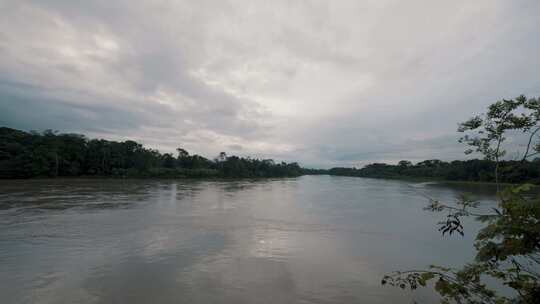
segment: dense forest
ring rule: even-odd
[[[395,165],[380,163],[376,163],[370,164],[360,169],[354,168],[334,168],[327,170],[314,170],[313,174],[324,174],[344,176],[369,177],[376,178],[427,178],[437,180],[460,181],[495,182],[495,177],[494,173],[496,162],[488,160],[471,159],[473,160],[455,161],[447,162],[439,160],[427,160],[414,164],[409,161],[404,160]],[[526,160],[522,161],[500,161],[500,172],[499,181],[505,183],[518,183],[527,182],[540,184],[540,159],[535,159],[531,161]]]
[[[184,149],[178,147],[176,155],[143,147],[140,143],[129,140],[121,142],[98,139],[89,139],[82,134],[58,133],[48,130],[41,132],[26,132],[0,126],[0,178],[63,177],[91,176],[132,177],[240,177],[292,177],[307,174],[324,174],[346,176],[381,178],[427,178],[437,180],[494,182],[495,161],[477,159],[447,162],[439,160],[426,160],[415,164],[404,160],[395,165],[380,163],[374,163],[361,168],[303,169],[296,163],[275,162],[270,159],[258,159],[229,156],[224,152],[211,160],[197,154],[191,155]],[[500,181],[510,183],[531,182],[540,185],[540,159],[529,161],[500,161]]]
[[[48,130],[41,132],[26,132],[0,126],[0,178],[62,177],[91,176],[134,177],[290,177],[302,175],[302,170],[297,163],[277,163],[270,159],[257,159],[229,156],[223,151],[213,161],[198,155],[191,155],[185,150],[178,147],[176,156],[170,153],[161,153],[157,150],[145,148],[139,143],[129,140],[121,142],[98,139],[89,139],[80,134],[61,134]]]

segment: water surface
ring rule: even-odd
[[[469,220],[466,224],[467,234],[463,237],[442,237],[436,230],[436,224],[444,216],[421,210],[427,202],[425,195],[451,202],[461,190],[446,186],[350,177],[306,176],[292,179],[227,181],[117,180],[50,180],[0,181],[0,294],[4,303],[348,303],[434,302],[435,297],[428,289],[413,293],[379,285],[382,275],[392,270],[417,268],[432,264],[459,265],[473,256],[472,237],[479,225]],[[493,204],[492,190],[470,188],[486,209]]]

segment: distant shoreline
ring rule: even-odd
[[[458,184],[467,185],[489,185],[496,186],[496,182],[478,181],[470,181],[448,180],[440,179],[425,177],[384,177],[362,176],[338,175],[334,174],[317,174],[319,175],[338,176],[342,177],[365,178],[373,179],[392,180],[404,181],[421,183],[430,182],[440,184],[451,184],[460,185]],[[507,186],[520,184],[518,183],[499,183],[499,185]],[[534,185],[535,187],[540,185]]]

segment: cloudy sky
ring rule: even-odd
[[[356,1],[207,0],[187,1],[145,1],[0,0],[0,125],[27,130],[55,129],[64,132],[79,132],[109,139],[133,139],[168,153],[180,145],[189,151],[212,157],[223,151],[233,154],[298,161],[307,166],[356,166],[375,161],[419,160],[428,158],[451,159],[463,158],[463,147],[456,143],[456,123],[483,111],[487,105],[501,98],[511,98],[523,93],[531,97],[540,95],[540,0],[499,1],[495,0],[413,1],[382,0]]]

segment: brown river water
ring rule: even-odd
[[[437,298],[428,288],[412,292],[380,285],[381,277],[392,270],[419,269],[431,264],[459,266],[473,256],[472,238],[480,225],[472,220],[466,221],[466,236],[441,237],[435,224],[445,216],[421,210],[427,203],[426,195],[450,202],[462,191],[472,192],[486,209],[493,205],[493,189],[478,185],[464,189],[453,186],[388,180],[324,176],[304,176],[298,178],[230,181],[71,179],[0,181],[0,303],[305,303],[433,303]]]

